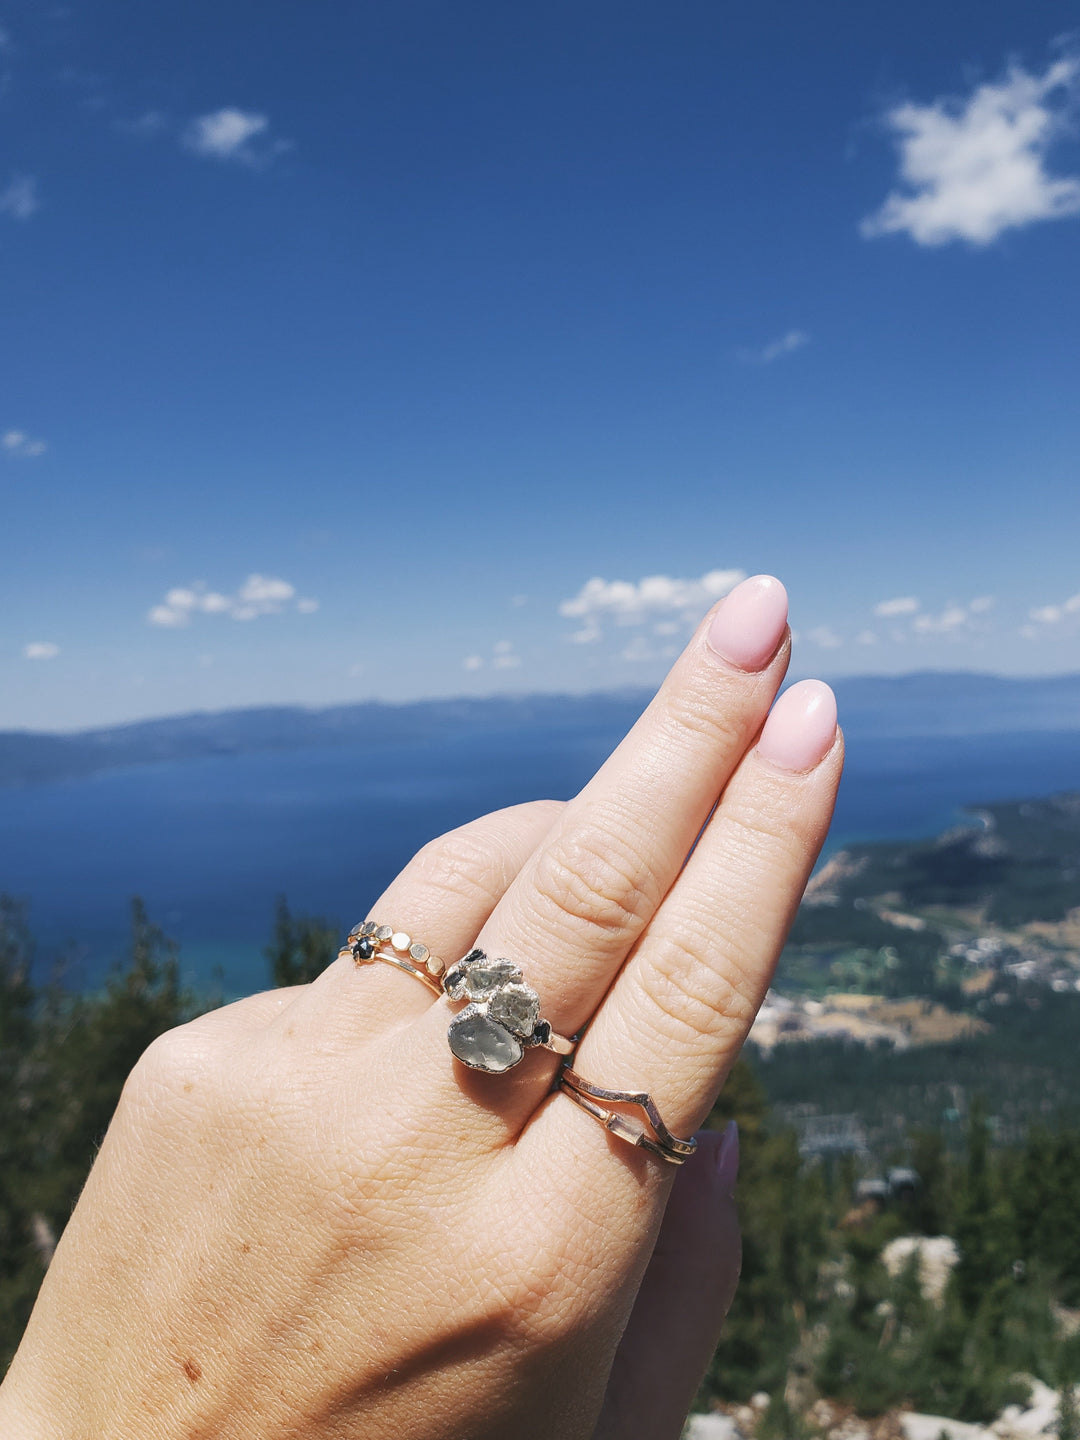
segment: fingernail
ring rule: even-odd
[[[767,719],[758,743],[757,752],[763,758],[785,770],[803,772],[813,769],[831,749],[836,735],[837,713],[835,697],[829,686],[819,680],[805,680],[791,686],[777,701]]]
[[[716,1175],[723,1192],[729,1195],[734,1195],[739,1165],[739,1139],[737,1122],[732,1118],[726,1126],[716,1159]]]
[[[743,581],[725,597],[710,624],[706,639],[711,649],[728,662],[744,670],[753,672],[764,668],[777,649],[787,623],[788,599],[784,585],[773,576],[759,575]]]

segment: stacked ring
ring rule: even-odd
[[[445,970],[444,962],[419,941],[415,941],[405,932],[367,920],[354,926],[339,954],[339,959],[350,955],[357,965],[381,961],[392,965],[419,980],[436,996],[442,994],[442,985],[439,978]]]
[[[420,980],[432,994],[467,1004],[451,1021],[447,1039],[453,1055],[468,1067],[499,1075],[519,1064],[527,1048],[541,1047],[568,1058],[573,1054],[577,1041],[554,1032],[549,1021],[541,1018],[539,995],[525,982],[520,968],[505,958],[490,959],[483,950],[474,949],[447,970],[443,961],[406,933],[368,920],[353,927],[338,958],[351,957],[358,966],[381,960]],[[566,1061],[557,1079],[555,1087],[615,1136],[674,1165],[682,1165],[698,1148],[695,1139],[681,1140],[669,1131],[650,1095],[644,1091],[614,1091],[597,1086],[581,1077]],[[630,1106],[641,1112],[647,1124],[637,1123],[608,1105]]]
[[[643,1091],[624,1092],[608,1090],[588,1082],[567,1065],[559,1074],[558,1087],[565,1095],[617,1137],[633,1145],[644,1149],[673,1165],[682,1165],[697,1150],[697,1140],[680,1140],[669,1131],[650,1095]],[[604,1106],[599,1101],[632,1106],[643,1113],[651,1130]]]

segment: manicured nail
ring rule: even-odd
[[[734,1195],[739,1165],[739,1139],[737,1122],[733,1119],[728,1122],[716,1158],[716,1176],[723,1192],[729,1195]]]
[[[791,686],[776,702],[765,723],[757,747],[759,756],[786,770],[804,772],[813,769],[831,749],[836,735],[837,709],[834,695],[829,686],[819,680],[805,680]]]
[[[784,586],[777,578],[760,574],[743,581],[726,596],[713,618],[707,634],[707,642],[716,653],[733,665],[750,672],[763,669],[778,648],[787,621],[788,597]]]

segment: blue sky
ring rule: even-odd
[[[698,3],[329,3],[25,4],[0,4],[0,725],[63,728],[205,707],[654,683],[697,615],[739,572],[774,571],[789,585],[800,675],[972,667],[1015,674],[1080,669],[1080,284],[1080,43],[1072,4]]]

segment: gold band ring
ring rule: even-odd
[[[680,1140],[669,1131],[650,1095],[643,1091],[622,1092],[605,1089],[588,1082],[568,1065],[560,1072],[557,1085],[564,1094],[612,1133],[628,1143],[646,1150],[673,1165],[682,1165],[697,1150],[697,1140]],[[635,1107],[645,1115],[651,1130],[639,1124],[597,1102],[602,1101]]]
[[[441,977],[446,969],[444,963],[419,941],[415,941],[405,932],[367,920],[354,926],[337,958],[351,957],[358,966],[379,961],[390,964],[419,980],[436,996],[442,995]]]

